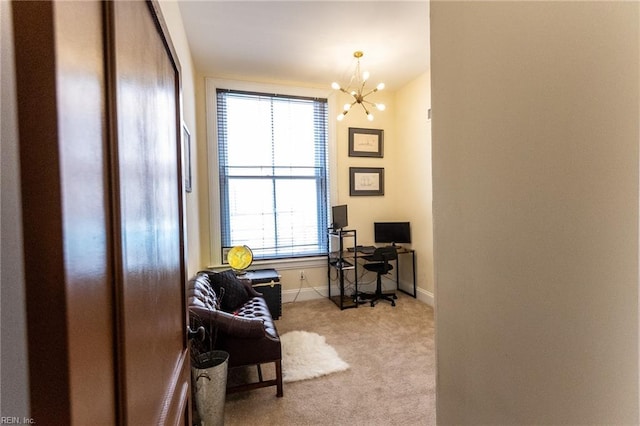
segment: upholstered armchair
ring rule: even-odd
[[[247,282],[238,279],[231,270],[218,273],[211,271],[201,271],[188,282],[188,306],[190,318],[190,325],[193,330],[203,326],[205,333],[204,339],[194,349],[199,351],[222,350],[229,353],[229,368],[255,365],[258,370],[258,381],[227,387],[227,393],[235,392],[270,386],[277,386],[277,397],[283,396],[282,373],[281,361],[282,357],[280,338],[264,298]],[[272,380],[263,380],[261,364],[275,363],[276,378]]]

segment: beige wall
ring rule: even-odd
[[[332,204],[348,203],[350,228],[358,229],[358,244],[373,244],[373,221],[411,220],[415,247],[417,251],[417,277],[420,299],[433,303],[431,215],[431,201],[430,141],[428,124],[425,120],[429,94],[429,76],[425,75],[410,84],[409,88],[397,92],[384,90],[375,94],[375,101],[385,103],[388,109],[384,112],[374,111],[375,121],[369,122],[364,114],[356,109],[348,114],[343,122],[331,121],[333,137],[330,142],[331,168],[333,183],[331,190]],[[182,65],[184,117],[192,137],[192,168],[194,179],[193,192],[187,195],[188,264],[190,276],[201,268],[220,265],[220,251],[215,232],[218,213],[217,191],[212,181],[211,172],[216,173],[214,154],[207,141],[207,104],[205,79],[215,76],[198,74],[193,68],[178,6],[175,1],[161,1],[161,6]],[[324,259],[268,263],[256,263],[253,267],[276,267],[283,276],[284,298],[289,301],[294,298],[319,297],[318,290],[323,291],[326,287],[326,263]],[[348,127],[384,129],[385,138],[384,159],[348,157]],[[385,167],[385,197],[349,197],[349,167]],[[345,100],[339,93],[330,98],[332,120]],[[263,81],[256,83],[287,85],[291,82]],[[403,103],[396,109],[396,97],[401,97]],[[330,91],[328,80],[327,87],[315,88]],[[410,185],[405,184],[408,178],[414,182]],[[304,270],[305,280],[299,279]],[[403,127],[399,132],[397,122]]]
[[[336,138],[337,142],[336,151],[332,158],[335,162],[335,168],[334,177],[337,177],[337,193],[332,194],[332,204],[348,204],[349,228],[357,230],[358,244],[369,245],[374,244],[373,227],[373,221],[405,219],[405,214],[397,209],[393,202],[399,189],[396,168],[399,153],[395,122],[395,92],[382,91],[370,96],[375,102],[384,103],[387,107],[385,111],[372,111],[375,117],[373,121],[369,121],[361,108],[354,107],[340,123],[333,115],[330,119],[335,120],[337,128]],[[348,157],[348,132],[350,127],[356,128],[379,129],[384,130],[384,158],[360,157]],[[384,168],[385,176],[385,196],[350,196],[349,167],[379,167]],[[336,105],[341,106],[349,101],[349,97],[340,93]]]
[[[443,2],[431,2],[434,203],[437,363],[437,416],[439,424],[638,424],[638,214],[639,70],[639,4],[635,2]]]
[[[411,83],[411,87],[403,92],[383,91],[376,93],[374,101],[384,103],[387,107],[385,112],[374,111],[375,119],[371,123],[358,108],[348,114],[341,123],[334,119],[340,108],[348,99],[342,98],[326,87],[314,89],[326,91],[329,96],[330,110],[330,140],[331,204],[348,204],[349,214],[349,228],[358,230],[358,244],[374,244],[373,231],[373,222],[403,220],[416,221],[415,247],[425,252],[417,255],[418,282],[422,299],[432,304],[431,266],[432,262],[430,225],[430,166],[416,162],[420,166],[412,173],[412,177],[421,183],[408,189],[405,183],[407,176],[406,169],[416,155],[426,155],[430,152],[428,128],[424,103],[428,101],[429,80],[427,75]],[[209,240],[208,230],[217,227],[217,222],[209,219],[218,215],[217,191],[215,179],[215,155],[205,142],[198,145],[200,196],[200,226],[202,267],[220,265],[218,242]],[[266,263],[255,262],[254,267],[276,267],[282,275],[284,301],[321,297],[327,286],[326,259],[320,258]],[[384,129],[384,158],[348,157],[348,127]],[[383,167],[385,171],[385,196],[350,197],[349,193],[349,167]],[[207,118],[206,79],[216,77],[200,75],[196,80],[198,133],[200,142],[207,140]],[[399,92],[407,106],[400,110],[395,109]],[[398,117],[405,127],[402,139],[398,138],[397,123]],[[248,84],[275,84],[287,86],[287,82],[260,82]],[[406,199],[406,192],[420,199],[417,203]],[[370,285],[362,290],[373,290],[373,279],[365,279]],[[300,274],[304,270],[305,280],[300,280]],[[417,151],[410,148],[412,144],[417,144]],[[204,184],[211,186],[204,190]],[[422,160],[429,162],[428,156]],[[406,279],[411,275],[403,274]],[[423,203],[422,198],[429,199]]]
[[[200,225],[203,267],[228,269],[228,265],[221,264],[220,238],[216,231],[219,227],[219,197],[217,161],[217,142],[214,131],[215,125],[215,97],[209,99],[206,93],[214,93],[217,87],[258,92],[281,93],[304,96],[330,97],[331,88],[321,88],[294,86],[285,82],[262,81],[258,82],[251,82],[239,80],[221,79],[210,76],[199,76],[197,80],[198,106],[198,130],[202,143],[198,148],[198,161],[200,161],[200,173],[198,177],[201,185],[200,197],[202,210],[200,218]],[[326,284],[326,258],[303,258],[272,262],[262,261],[255,261],[251,268],[277,268],[282,277],[284,301],[320,297],[315,287],[325,290]],[[329,122],[330,145],[336,145],[333,136],[336,132],[334,122]],[[301,280],[299,275],[304,271],[305,278]],[[302,296],[297,292],[302,288]],[[210,228],[214,231],[209,234]]]
[[[431,104],[431,86],[430,73],[425,73],[397,92],[396,99],[395,119],[396,125],[398,159],[396,163],[397,184],[394,203],[411,223],[412,235],[412,248],[416,250],[417,261],[416,274],[419,298],[433,304],[433,247],[432,200],[431,141],[431,121],[428,115]]]
[[[180,11],[177,2],[161,0],[159,3],[181,66],[183,121],[191,135],[191,150],[192,184],[193,192],[185,194],[187,245],[187,275],[191,276],[199,270],[203,262],[200,248],[201,244],[200,239],[201,233],[198,225],[200,212],[200,199],[197,194],[201,191],[200,182],[197,178],[198,174],[198,165],[196,148],[198,144],[198,135],[196,128],[195,75],[189,45],[188,45]]]

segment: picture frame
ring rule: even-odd
[[[228,263],[227,257],[229,252],[233,247],[221,247],[221,262],[223,265],[227,265]]]
[[[380,196],[384,195],[384,168],[358,167],[349,167],[350,187],[350,196]]]
[[[192,192],[192,178],[191,155],[191,138],[190,133],[186,125],[183,122],[182,129],[183,142],[184,158],[184,173],[185,191],[188,193]]]
[[[383,158],[384,136],[384,131],[380,129],[349,128],[349,157],[372,157]]]

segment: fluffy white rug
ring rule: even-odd
[[[349,365],[340,358],[334,348],[326,343],[325,337],[312,332],[300,331],[292,331],[281,335],[283,381],[290,382],[309,379],[348,369]]]

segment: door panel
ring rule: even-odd
[[[115,420],[115,389],[113,345],[112,272],[111,266],[109,204],[106,142],[106,102],[103,45],[103,8],[99,1],[85,2],[57,2],[54,10],[56,46],[57,76],[58,129],[60,141],[60,175],[63,194],[62,198],[67,309],[71,410],[74,423],[81,424],[92,423],[96,417],[106,422]],[[95,393],[95,389],[104,389],[100,396],[90,403],[73,403]]]
[[[13,2],[23,225],[31,413],[37,424],[189,424],[189,361],[186,336],[185,267],[180,130],[179,67],[156,3],[142,1],[106,2],[89,0],[81,2]]]
[[[116,417],[116,397],[113,348],[112,260],[110,249],[108,162],[106,145],[105,86],[103,43],[102,6],[99,1],[80,2],[16,2],[12,3],[15,40],[17,89],[25,270],[31,415],[37,424],[114,424]]]
[[[179,120],[178,73],[169,55],[147,4],[143,2],[114,2],[114,66],[117,127],[117,145],[118,213],[120,218],[121,280],[119,284],[119,295],[121,306],[121,359],[126,389],[124,406],[127,423],[139,424],[151,421],[165,424],[168,418],[186,410],[186,400],[189,376],[185,334],[186,329],[183,278],[182,223],[180,189]]]

